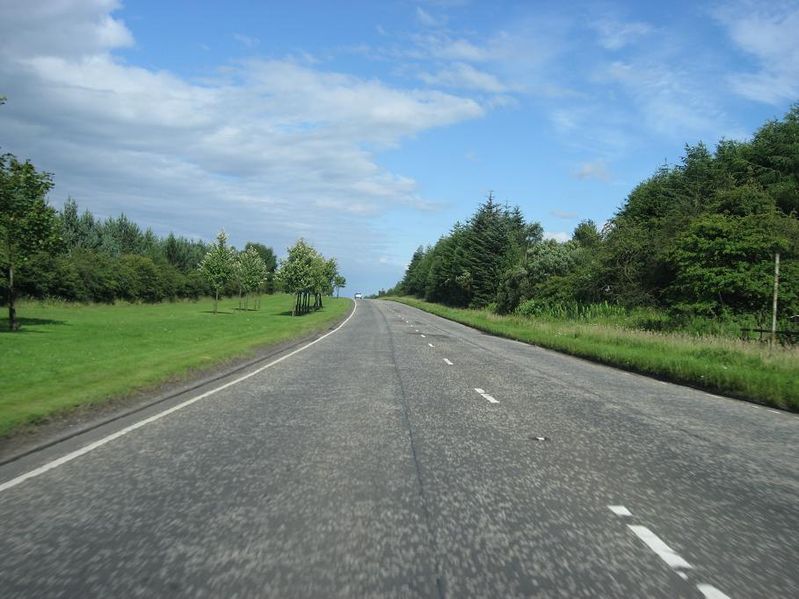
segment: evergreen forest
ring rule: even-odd
[[[799,313],[799,105],[794,105],[783,119],[767,122],[747,141],[722,140],[712,152],[703,144],[687,146],[679,164],[663,166],[634,188],[606,224],[600,228],[589,219],[579,223],[566,243],[544,238],[541,224],[527,221],[519,209],[501,205],[490,195],[466,223],[458,223],[432,246],[417,248],[402,279],[395,288],[379,294],[409,295],[454,307],[486,308],[501,314],[515,313],[531,316],[542,314],[574,316],[598,306],[607,311],[644,311],[650,314],[643,328],[679,328],[692,321],[767,324],[771,320],[776,254],[780,256],[779,319],[781,328],[791,327],[791,317]]]

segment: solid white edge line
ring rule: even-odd
[[[667,544],[648,528],[644,526],[634,525],[627,525],[631,530],[664,561],[673,568],[691,569],[692,567],[688,562],[670,548]]]
[[[312,346],[336,332],[346,325],[356,312],[358,302],[354,302],[352,313],[336,328],[315,340],[253,371],[234,380],[194,397],[168,409],[133,424],[107,436],[32,470],[0,484],[0,493],[21,483],[51,470],[135,430],[218,392],[241,382],[263,371]]]
[[[697,584],[697,589],[703,594],[706,599],[730,599],[730,597],[715,587],[711,585],[707,584]]]
[[[621,505],[607,505],[608,509],[618,516],[630,517],[632,514],[625,506]]]

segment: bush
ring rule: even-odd
[[[69,256],[65,257],[65,261],[78,273],[82,288],[80,297],[74,298],[83,301],[91,301],[103,303],[114,303],[119,293],[119,285],[115,271],[115,261],[103,254],[99,254],[90,250],[76,250]],[[58,297],[66,297],[61,291],[51,294]]]
[[[140,301],[152,303],[162,301],[165,297],[157,267],[149,257],[132,254],[127,254],[119,257],[118,264],[121,296],[129,301]]]

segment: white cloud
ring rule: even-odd
[[[598,35],[600,45],[609,50],[618,50],[635,42],[648,34],[652,31],[651,25],[641,22],[624,22],[608,19],[600,19],[593,26]]]
[[[557,63],[568,43],[568,26],[561,20],[538,15],[533,19],[520,19],[510,26],[478,39],[473,34],[461,35],[448,30],[426,31],[411,37],[412,48],[402,50],[398,54],[438,67],[434,73],[427,69],[416,72],[417,77],[431,85],[460,89],[508,96],[493,106],[506,105],[511,101],[508,94],[544,97],[563,97],[575,93],[567,86],[563,85]]]
[[[112,12],[120,7],[118,0],[97,0],[82,2],[75,0],[56,0],[45,2],[3,2],[0,6],[0,32],[0,54],[10,61],[16,57],[36,54],[56,56],[67,58],[107,51],[111,49],[134,45],[133,36],[122,21],[111,16]]]
[[[425,27],[434,27],[439,24],[438,20],[426,11],[421,8],[422,7],[417,7],[416,14],[417,19],[420,24]]]
[[[608,182],[611,178],[611,174],[604,160],[596,160],[581,163],[578,168],[574,173],[574,177],[581,180],[589,180],[591,179],[603,182]]]
[[[209,238],[224,224],[238,244],[249,239],[271,242],[279,253],[299,235],[306,235],[326,254],[339,256],[344,264],[358,256],[385,255],[386,237],[369,225],[366,217],[392,209],[431,210],[435,205],[419,195],[415,181],[379,167],[374,153],[426,130],[481,117],[485,111],[475,100],[437,91],[394,88],[382,82],[324,70],[292,60],[253,60],[228,66],[202,81],[189,81],[168,72],[130,66],[114,57],[112,50],[134,44],[132,33],[110,13],[119,5],[106,0],[35,3],[24,10],[9,2],[0,6],[0,76],[8,103],[0,111],[3,149],[32,160],[40,168],[55,173],[54,203],[70,195],[102,217],[123,212],[162,233],[170,231]]]
[[[794,101],[799,95],[799,3],[774,1],[767,3],[739,2],[725,5],[715,10],[715,17],[727,30],[728,35],[739,48],[757,61],[760,70],[735,73],[729,77],[732,89],[744,97],[766,103],[777,104],[787,101]]]
[[[546,240],[555,240],[562,243],[571,240],[571,235],[566,232],[555,232],[545,231],[543,234],[543,238]]]
[[[553,210],[549,213],[554,217],[560,219],[566,220],[570,220],[574,219],[578,216],[576,212],[572,211]]]
[[[635,117],[647,125],[649,129],[662,135],[676,136],[685,141],[686,135],[707,135],[720,136],[728,132],[727,118],[716,96],[717,91],[708,86],[708,82],[701,71],[684,70],[670,65],[657,57],[643,57],[630,62],[616,61],[609,65],[604,73],[608,81],[615,81],[625,90],[638,112]]]
[[[422,73],[419,78],[428,84],[460,89],[470,89],[492,93],[504,93],[508,88],[503,84],[492,74],[481,71],[466,63],[456,62],[451,64],[434,74]]]
[[[252,49],[256,47],[260,44],[260,40],[258,38],[239,33],[236,33],[232,36],[235,40],[248,49]]]

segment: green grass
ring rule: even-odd
[[[85,305],[26,301],[17,308],[23,329],[9,334],[7,319],[0,319],[0,437],[23,425],[38,422],[55,413],[129,394],[134,391],[185,378],[193,371],[213,366],[230,359],[251,355],[258,346],[279,343],[324,329],[347,312],[351,305],[351,300],[326,298],[324,310],[299,317],[290,317],[294,297],[286,295],[264,296],[260,311],[239,311],[238,300],[220,300],[220,313],[212,314],[213,300],[156,304]]]
[[[618,325],[581,321],[532,318],[517,315],[500,316],[490,311],[457,309],[409,298],[386,297],[493,334],[526,342],[606,364],[723,394],[793,411],[799,411],[799,348],[778,348],[771,350],[766,346],[724,337],[633,330]]]

